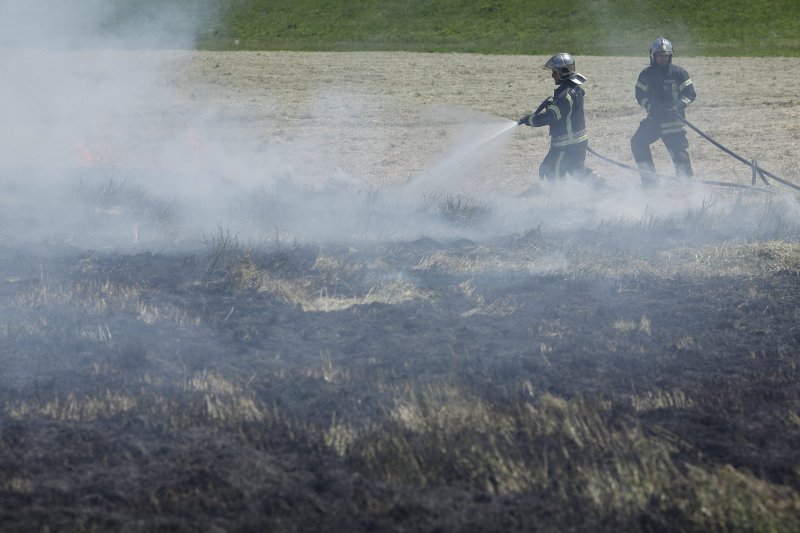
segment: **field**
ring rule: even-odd
[[[435,4],[424,0],[366,1],[332,2],[328,0],[229,0],[220,17],[200,23],[197,42],[200,47],[221,50],[382,51],[459,52],[495,54],[551,54],[558,49],[580,54],[636,56],[647,50],[647,46],[657,35],[664,35],[673,40],[682,54],[694,56],[799,56],[798,35],[800,31],[800,5],[792,0],[706,0],[702,2],[657,2],[650,0],[563,0],[556,11],[551,2],[539,0],[439,0]],[[203,0],[170,0],[195,5]],[[143,5],[154,0],[141,0]]]
[[[80,85],[69,124],[98,124],[98,134],[82,136],[74,157],[24,173],[16,154],[29,150],[41,162],[55,150],[36,150],[26,127],[4,136],[0,270],[0,530],[15,531],[800,531],[800,208],[796,191],[773,182],[770,191],[704,186],[701,179],[751,185],[751,170],[689,132],[696,180],[663,180],[657,189],[640,189],[638,176],[590,158],[609,186],[595,191],[580,183],[541,183],[535,171],[548,146],[545,131],[510,126],[553,91],[541,57],[395,53],[193,52],[66,52],[55,64],[108,65],[159,79],[157,94],[142,98],[139,74],[122,81],[136,103],[118,116]],[[675,58],[691,72],[699,96],[687,117],[722,143],[787,180],[800,184],[800,87],[771,81],[800,69],[798,58]],[[585,74],[592,148],[630,165],[629,139],[641,118],[632,89],[644,58],[578,56],[578,70]],[[662,146],[653,146],[660,172],[673,172]]]

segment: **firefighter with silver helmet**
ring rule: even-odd
[[[660,138],[668,150],[678,176],[691,177],[693,173],[688,150],[688,142],[684,125],[677,117],[685,118],[685,108],[697,98],[691,78],[685,69],[673,63],[673,44],[661,36],[650,45],[650,65],[641,71],[635,84],[635,96],[637,101],[647,112],[646,118],[642,120],[637,130],[631,139],[631,149],[641,175],[642,185],[651,186],[657,184],[657,178],[650,173],[655,172],[655,166],[649,146]]]
[[[543,68],[550,71],[556,86],[553,96],[545,99],[535,112],[524,116],[518,120],[518,124],[534,127],[549,126],[550,140],[550,148],[539,168],[539,177],[548,179],[564,177],[568,175],[581,179],[588,179],[598,186],[604,181],[593,171],[585,166],[585,161],[588,142],[588,134],[585,123],[584,110],[584,90],[582,86],[587,79],[576,71],[576,64],[573,56],[567,53],[559,53],[548,59]]]

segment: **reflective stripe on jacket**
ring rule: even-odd
[[[584,108],[584,91],[581,86],[568,80],[558,85],[554,92],[552,100],[538,113],[530,119],[531,125],[538,127],[548,125],[550,130],[551,146],[556,147],[562,147],[588,140],[588,134],[585,123]]]
[[[664,66],[651,65],[641,71],[635,85],[635,94],[637,102],[648,112],[648,116],[662,123],[662,129],[663,133],[682,131],[683,123],[676,120],[672,113],[672,109],[677,109],[680,115],[684,117],[684,109],[695,100],[696,94],[692,81],[688,73],[684,68],[670,63]]]

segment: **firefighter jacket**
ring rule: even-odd
[[[683,123],[676,119],[672,112],[677,112],[680,116],[685,118],[684,109],[696,99],[695,89],[687,71],[681,67],[671,63],[663,66],[655,65],[650,65],[641,72],[635,84],[635,94],[637,102],[648,112],[648,117],[657,120],[661,125],[663,134],[675,133],[683,130]]]
[[[584,109],[584,91],[580,84],[567,79],[556,87],[553,97],[546,100],[539,106],[539,110],[525,119],[528,125],[536,127],[549,126],[551,141],[551,147],[559,148],[589,140],[585,124]]]

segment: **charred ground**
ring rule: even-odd
[[[5,244],[0,251],[0,403],[0,525],[4,530],[335,531],[795,530],[800,524],[800,391],[798,383],[800,232],[792,194],[749,196],[728,191],[713,193],[721,210],[688,206],[668,214],[605,219],[573,229],[545,223],[500,235],[471,236],[499,206],[457,196],[436,199],[439,209],[419,208],[461,237],[301,243],[272,233],[256,246],[223,229],[208,233],[197,249],[100,251],[62,244]],[[422,146],[414,112],[402,116],[393,159],[381,159],[386,130],[367,105],[375,136],[357,119],[327,126],[328,139],[343,139],[357,130],[367,148],[360,153],[338,143],[342,160],[385,187],[414,173]],[[397,72],[434,74],[444,63],[466,73],[494,67],[493,61],[528,62],[528,58],[479,58],[387,54],[368,64],[379,74],[391,55]],[[494,186],[515,193],[529,185],[530,147],[543,139],[515,140]],[[212,77],[221,56],[210,55],[185,73],[198,94],[235,101],[232,76]],[[625,140],[599,117],[617,115],[610,106],[598,106],[597,149],[620,154]],[[796,169],[797,156],[785,145],[767,153],[768,142],[759,136],[752,141],[779,173]],[[729,163],[693,143],[698,168],[711,174]],[[411,75],[404,86],[383,78],[384,89],[401,91],[399,108],[411,110],[415,87]],[[486,91],[431,95],[461,106],[489,94],[485,76]],[[274,55],[268,65],[303,56],[324,71],[329,55]],[[318,84],[347,71],[349,61],[377,56],[338,56],[339,74],[316,73]],[[510,116],[510,105],[497,98],[478,110]],[[232,70],[245,73],[259,54],[251,54]],[[755,98],[747,112],[756,117],[768,105]],[[297,131],[281,126],[267,133],[288,138]],[[267,67],[260,81],[289,75]],[[671,185],[652,193],[653,200],[673,194]],[[317,121],[289,112],[287,120],[313,123]],[[297,87],[281,96],[290,101],[304,90]],[[619,189],[626,177],[609,180]]]
[[[797,302],[800,262],[795,246],[776,243],[695,251],[723,264],[757,262],[763,270],[759,275],[716,275],[710,265],[695,273],[616,275],[468,271],[484,258],[534,257],[553,243],[535,232],[498,243],[416,241],[369,249],[281,246],[260,253],[238,249],[209,271],[210,255],[129,255],[67,254],[55,261],[6,249],[4,265],[2,486],[3,528],[193,530],[213,524],[223,530],[363,530],[702,529],[782,529],[798,521],[798,428]],[[33,263],[42,264],[49,277],[22,275]],[[637,259],[661,269],[664,261],[656,256]]]

